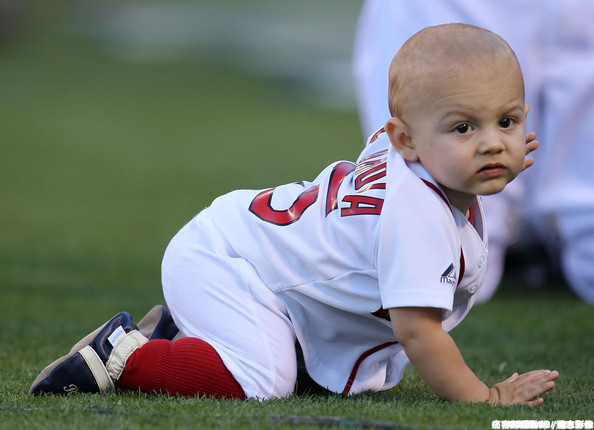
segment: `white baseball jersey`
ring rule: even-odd
[[[421,166],[415,163],[408,165],[392,147],[387,136],[381,131],[372,137],[356,162],[338,162],[326,167],[314,181],[294,183],[264,190],[238,190],[218,198],[198,218],[194,225],[200,232],[182,233],[183,239],[173,241],[163,265],[165,297],[179,326],[188,334],[206,339],[215,347],[248,396],[264,398],[288,395],[294,386],[294,363],[283,369],[279,362],[294,360],[294,349],[285,354],[296,338],[302,347],[308,372],[317,383],[335,392],[352,393],[390,388],[400,380],[408,360],[394,336],[387,308],[409,306],[442,308],[444,329],[450,330],[464,318],[483,279],[486,259],[486,233],[479,198],[471,206],[472,222],[450,204],[435,182]],[[179,276],[175,272],[193,264],[203,266],[187,275]],[[284,389],[269,390],[266,386],[278,384],[277,378],[286,378]],[[225,253],[227,263],[221,263],[212,255]],[[243,315],[229,325],[236,310]],[[208,252],[196,251],[199,247],[208,246]],[[233,335],[218,333],[225,330]]]
[[[525,78],[526,101],[531,108],[527,118],[527,131],[536,131],[541,147],[532,154],[537,162],[507,186],[503,192],[484,198],[491,241],[488,272],[478,300],[486,301],[494,294],[502,275],[506,247],[523,235],[536,233],[549,247],[553,255],[559,251],[563,272],[574,291],[586,302],[594,304],[594,171],[591,167],[594,155],[594,28],[591,23],[594,12],[594,2],[587,0],[562,1],[558,0],[364,0],[354,42],[353,63],[361,123],[366,136],[385,123],[391,116],[388,107],[388,69],[394,55],[406,40],[424,27],[453,22],[461,22],[480,26],[493,31],[506,39],[518,56]]]

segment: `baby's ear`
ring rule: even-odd
[[[394,148],[406,161],[415,162],[419,159],[417,151],[410,134],[408,126],[398,117],[392,117],[386,124],[384,128],[389,137],[391,143]]]

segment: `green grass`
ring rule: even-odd
[[[130,309],[137,318],[159,299],[158,284],[154,282],[136,286],[110,279],[92,285],[66,274],[49,282],[32,280],[19,283],[11,282],[3,303],[7,307],[0,318],[3,329],[0,357],[0,427],[26,424],[32,428],[99,427],[108,424],[114,428],[137,428],[165,426],[215,428],[290,428],[296,421],[306,423],[305,427],[339,425],[328,417],[340,417],[351,422],[373,421],[377,427],[394,428],[394,424],[408,425],[488,428],[492,420],[564,420],[591,419],[594,398],[592,369],[593,365],[592,310],[558,285],[522,294],[513,291],[510,284],[489,304],[477,307],[453,334],[469,366],[489,385],[504,379],[516,370],[521,372],[536,368],[555,368],[561,373],[556,389],[545,396],[545,405],[534,409],[525,406],[503,407],[446,403],[431,392],[413,369],[408,369],[402,382],[390,391],[345,398],[339,395],[320,393],[301,393],[289,399],[264,402],[217,401],[205,399],[186,399],[127,392],[111,395],[82,395],[66,397],[31,397],[25,393],[38,372],[50,361],[65,353],[73,343],[120,309]],[[94,278],[94,270],[88,270],[89,279]]]
[[[554,368],[562,373],[555,391],[545,396],[545,404],[538,409],[445,403],[435,396],[412,369],[408,369],[402,382],[390,391],[351,397],[303,392],[289,399],[261,403],[165,397],[128,392],[115,395],[83,395],[68,397],[28,397],[28,386],[44,366],[67,351],[73,343],[119,310],[128,310],[137,318],[162,299],[159,274],[161,256],[169,239],[191,217],[218,195],[239,187],[259,188],[313,177],[334,159],[354,159],[362,145],[356,113],[321,110],[305,105],[279,82],[264,82],[233,70],[195,62],[160,64],[123,63],[106,57],[94,46],[68,33],[60,24],[68,2],[56,2],[35,4],[26,26],[0,47],[0,201],[0,328],[0,428],[282,428],[355,427],[400,428],[434,426],[489,428],[493,419],[563,420],[593,419],[594,322],[592,308],[580,302],[561,284],[533,291],[509,282],[491,303],[475,308],[453,335],[471,368],[490,385],[514,373],[537,368]]]

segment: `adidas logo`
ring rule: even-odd
[[[445,284],[454,285],[456,284],[456,279],[454,271],[454,265],[453,263],[448,266],[448,268],[442,273],[441,277],[440,282]]]

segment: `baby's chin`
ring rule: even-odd
[[[505,174],[497,178],[494,178],[482,184],[481,188],[483,188],[480,193],[480,195],[490,195],[497,194],[501,192],[517,177],[520,172],[512,169],[507,169]]]
[[[480,191],[479,195],[484,196],[494,195],[499,193],[503,191],[511,181],[507,181],[502,184],[491,183],[489,187],[485,187],[485,189]]]

